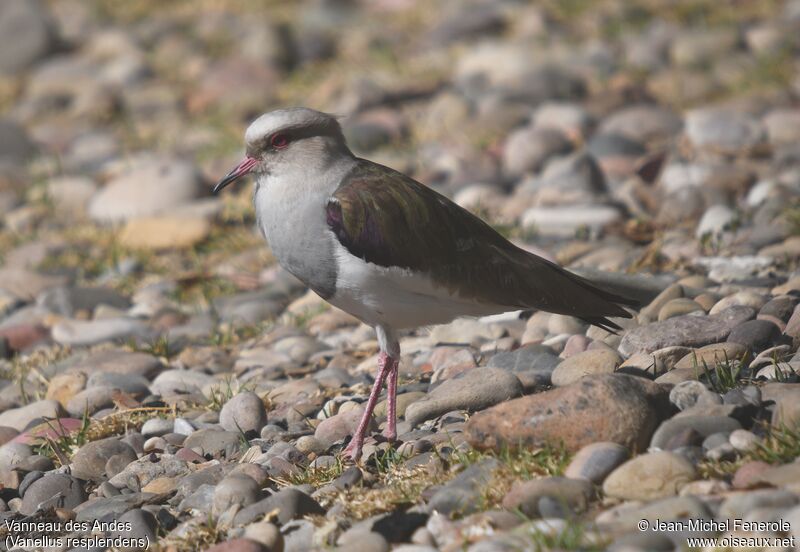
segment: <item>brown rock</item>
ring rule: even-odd
[[[538,507],[539,500],[544,497],[550,497],[570,507],[571,510],[581,512],[586,510],[589,503],[595,495],[594,486],[590,481],[581,479],[571,479],[563,477],[547,477],[526,481],[518,481],[513,484],[510,490],[504,497],[502,503],[503,507],[510,510],[519,510],[527,516],[532,518],[540,515]]]
[[[650,500],[677,495],[679,490],[689,482],[697,478],[696,470],[690,462],[680,455],[667,451],[658,451],[637,456],[623,464],[609,475],[604,482],[603,491],[607,496],[627,500]]]
[[[574,355],[566,359],[557,365],[551,376],[552,383],[556,386],[564,386],[575,382],[586,376],[613,373],[622,361],[621,355],[610,349],[590,349]]]
[[[11,351],[18,352],[22,351],[41,341],[47,339],[50,335],[49,329],[43,326],[34,324],[20,324],[0,329],[0,339],[5,338]]]
[[[55,376],[50,380],[45,398],[57,400],[62,406],[66,407],[67,403],[79,392],[84,389],[87,379],[86,374],[78,371],[70,371]]]
[[[716,364],[739,359],[747,352],[747,348],[739,343],[727,342],[723,342],[704,346],[689,353],[680,359],[675,366],[676,369],[691,368],[697,367],[702,374],[704,362],[711,371]]]
[[[176,217],[162,216],[164,217],[141,218],[129,220],[120,232],[119,241],[123,245],[131,248],[157,250],[174,249],[190,247],[205,239],[210,231],[210,223],[202,218]]]
[[[644,450],[663,413],[669,410],[667,392],[656,384],[645,379],[619,374],[606,374],[586,378],[567,386],[505,402],[474,415],[466,425],[465,434],[469,442],[476,448],[498,450],[504,447],[532,447],[562,443],[569,451],[576,451],[588,444],[599,441],[611,441],[636,450]]]
[[[763,461],[751,461],[745,463],[737,469],[733,477],[732,482],[733,487],[737,489],[745,489],[757,486],[759,485],[759,478],[761,474],[773,466]]]

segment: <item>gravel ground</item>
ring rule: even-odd
[[[352,550],[356,551],[667,550],[687,548],[689,537],[761,537],[788,539],[749,549],[792,550],[800,531],[800,128],[800,2],[714,0],[564,2],[377,0],[322,0],[282,3],[230,0],[108,2],[103,0],[3,0],[0,11],[0,549],[104,550],[113,539],[127,538],[127,549],[246,551]],[[356,153],[408,173],[483,217],[517,244],[642,301],[642,307],[617,336],[561,314],[516,313],[422,329],[402,336],[397,444],[374,440],[387,412],[382,401],[360,465],[347,464],[340,455],[358,421],[376,370],[377,342],[373,330],[325,303],[277,265],[254,226],[250,183],[225,197],[211,197],[209,188],[239,159],[245,125],[264,110],[301,104],[341,115],[346,137]],[[668,522],[705,519],[701,527]]]

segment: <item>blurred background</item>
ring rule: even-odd
[[[72,330],[56,331],[65,320],[97,317],[97,304],[150,317],[148,329],[175,330],[200,311],[253,325],[276,314],[286,303],[251,295],[282,278],[254,228],[250,181],[223,197],[210,197],[209,188],[241,157],[244,128],[262,112],[279,107],[302,105],[339,114],[354,152],[408,173],[474,211],[517,242],[569,266],[624,272],[712,273],[716,277],[761,278],[796,261],[799,214],[794,205],[800,186],[800,2],[795,0],[535,1],[314,0],[291,2],[244,0],[52,0],[4,0],[0,6],[0,235],[3,327],[47,328],[11,340],[12,353],[51,336],[70,344]],[[184,330],[186,335],[213,331],[211,322]]]

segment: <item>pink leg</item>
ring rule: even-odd
[[[383,434],[389,441],[393,441],[397,438],[396,423],[396,396],[398,373],[398,367],[399,363],[397,360],[390,357],[388,362],[390,366],[388,375],[387,406],[387,417],[386,426]]]
[[[391,362],[390,358],[386,353],[380,352],[378,360],[378,364],[379,370],[368,400],[365,409],[364,413],[355,433],[350,442],[343,452],[351,457],[352,460],[357,461],[361,455],[361,451],[367,428],[385,379],[389,373]]]

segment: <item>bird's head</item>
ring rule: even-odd
[[[264,174],[280,174],[282,169],[322,164],[343,154],[352,156],[347,146],[337,119],[332,115],[306,108],[291,108],[272,111],[264,114],[250,124],[245,133],[246,153],[244,159],[215,186],[212,192],[216,193],[239,178],[251,173],[257,176]]]

